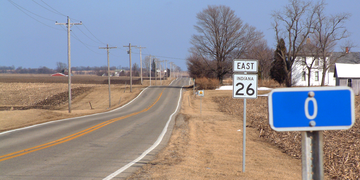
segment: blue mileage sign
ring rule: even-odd
[[[272,129],[279,131],[311,131],[334,130],[339,130],[348,129],[353,126],[355,121],[354,104],[354,92],[348,87],[311,87],[307,88],[287,88],[275,89],[270,93],[268,98],[269,116],[269,123]]]

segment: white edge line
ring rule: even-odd
[[[162,140],[164,136],[167,131],[168,126],[174,114],[176,114],[180,106],[181,99],[182,95],[182,91],[183,85],[180,92],[180,98],[179,96],[178,104],[176,109],[170,116],[162,132],[159,136],[155,143],[149,148],[145,151],[137,158],[124,166],[113,173],[109,175],[105,178],[102,180],[109,180],[113,178],[121,173],[139,161],[158,146]]]
[[[87,115],[76,117],[69,118],[57,120],[47,122],[33,125],[21,128],[5,131],[0,133],[0,135],[13,132],[18,131],[35,127],[40,126],[57,122],[72,120],[80,118],[88,117],[97,115],[109,113],[123,108],[125,107],[137,99],[144,91],[150,87],[151,86],[148,86],[139,93],[137,97],[136,97],[132,100],[124,105],[115,109],[109,111],[98,113]]]

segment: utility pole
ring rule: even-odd
[[[128,54],[129,54],[130,68],[130,92],[132,92],[132,71],[131,56],[131,47],[138,47],[136,46],[131,46],[131,44],[130,42],[128,46],[122,46],[124,47],[128,47],[129,49]]]
[[[157,85],[157,58],[154,59],[155,67],[154,71],[155,81],[155,85]]]
[[[164,76],[166,77],[167,79],[168,75],[167,66],[167,61],[169,60],[164,60],[165,62],[165,70],[166,72]],[[167,76],[165,76],[165,75],[166,75]]]
[[[175,70],[174,65],[174,63],[172,62],[170,62],[171,67],[170,65],[171,69],[172,67],[171,74],[173,77],[174,79],[175,77],[174,68]]]
[[[165,62],[163,61],[158,61],[158,60],[155,62],[160,62],[160,67],[159,65],[160,71],[160,85],[162,85],[161,72],[161,62]]]
[[[149,55],[149,60],[150,58],[149,62],[149,66],[150,78],[150,87],[151,85],[151,59],[152,61],[151,57],[153,56]]]
[[[170,69],[170,73],[169,77],[171,78],[172,73],[173,75],[172,66],[172,62],[169,62]]]
[[[107,56],[108,72],[108,81],[109,97],[109,108],[111,108],[111,96],[110,81],[110,67],[109,63],[110,65],[109,60],[109,49],[118,48],[116,47],[109,47],[108,43],[106,47],[99,47],[99,49],[107,49]]]
[[[140,56],[140,64],[141,74],[140,72],[141,76],[141,85],[143,85],[143,81],[142,70],[142,55],[141,50],[142,48],[146,48],[147,47],[142,47],[140,46],[135,48],[139,48]]]
[[[155,63],[155,85],[157,85],[157,72],[158,64],[158,60],[156,57],[154,61]]]
[[[70,19],[68,15],[67,18],[67,23],[57,23],[57,20],[55,24],[56,25],[63,25],[67,26],[67,41],[68,51],[67,49],[68,55],[68,91],[69,95],[68,104],[68,110],[70,114],[71,112],[71,53],[70,48],[71,50],[70,41],[70,29],[72,25],[82,25],[82,24],[81,20],[80,23],[70,23]]]

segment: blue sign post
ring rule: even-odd
[[[280,131],[310,131],[333,130],[337,130],[348,129],[353,126],[355,121],[354,104],[354,94],[350,88],[346,87],[312,87],[310,88],[286,88],[273,90],[269,95],[268,103],[269,109],[269,123],[273,130]]]
[[[348,87],[310,87],[308,88],[288,88],[276,89],[271,92],[268,99],[269,117],[269,123],[272,129],[276,131],[302,131],[301,152],[302,150],[302,179],[306,180],[311,179],[324,179],[323,158],[323,130],[342,130],[351,128],[355,122],[354,99],[354,92]]]

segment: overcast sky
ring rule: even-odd
[[[0,0],[0,66],[11,66],[27,68],[36,68],[42,66],[56,69],[56,62],[62,62],[67,64],[67,34],[65,26],[55,25],[55,21],[65,24],[68,15],[73,23],[82,21],[83,25],[72,26],[71,49],[71,60],[72,66],[107,66],[106,50],[98,48],[108,45],[119,47],[110,51],[110,66],[129,67],[129,59],[125,46],[129,44],[145,47],[142,51],[144,57],[150,54],[155,56],[161,60],[168,60],[186,70],[186,58],[189,54],[191,36],[196,33],[194,26],[197,20],[195,16],[209,5],[225,5],[230,7],[240,19],[263,32],[269,46],[274,49],[276,45],[274,31],[271,27],[271,13],[276,10],[280,10],[284,5],[288,4],[288,0],[255,0],[251,1],[245,0],[223,0],[219,1],[211,0],[158,0],[154,1],[146,0],[65,0],[58,1],[43,0]],[[352,48],[353,52],[360,51],[360,0],[328,0],[327,13],[335,14],[343,12],[352,13],[351,18],[347,21],[346,26],[351,33],[351,39],[358,47]],[[133,48],[132,61],[139,64],[139,50]],[[339,47],[335,50],[340,51]]]

